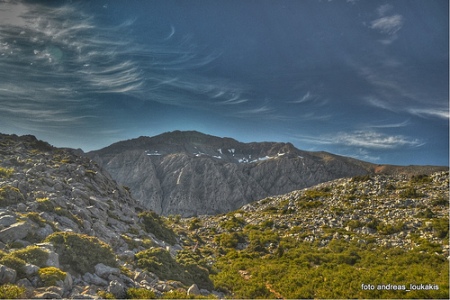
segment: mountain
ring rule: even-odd
[[[79,151],[57,148],[32,136],[0,135],[0,298],[81,298],[85,299],[104,298],[147,298],[162,297],[169,292],[177,292],[165,296],[178,298],[186,294],[190,286],[200,294],[211,295],[213,287],[206,269],[194,263],[187,264],[176,259],[177,255],[190,259],[190,252],[185,250],[179,236],[174,233],[156,213],[146,210],[132,197],[127,189],[117,183],[98,164],[86,157],[78,155]],[[166,267],[158,269],[154,267],[161,264]]]
[[[242,143],[230,138],[222,138],[204,134],[194,131],[174,131],[151,137],[142,137],[113,144],[105,148],[87,153],[88,157],[96,161],[111,174],[114,179],[131,189],[134,197],[145,207],[163,215],[178,214],[186,217],[205,214],[210,215],[231,211],[251,202],[268,196],[281,194],[338,178],[377,173],[388,174],[418,174],[447,169],[438,167],[416,166],[404,167],[372,164],[367,162],[323,152],[311,152],[299,150],[289,143],[264,142],[258,143]]]

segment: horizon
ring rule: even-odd
[[[100,149],[117,142],[144,136],[155,136],[166,132],[192,130],[219,137],[229,137],[244,143],[265,141],[290,143],[303,151],[323,151],[377,164],[449,166],[449,4],[447,0],[327,1],[316,0],[294,1],[231,1],[215,0],[188,2],[176,0],[162,1],[33,1],[0,1],[0,132],[21,135],[30,134],[57,147],[79,148],[86,152]]]

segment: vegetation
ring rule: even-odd
[[[271,298],[279,296],[286,298],[448,298],[448,264],[443,257],[421,252],[420,250],[406,251],[396,248],[390,248],[378,247],[370,249],[363,244],[350,243],[334,240],[326,247],[320,248],[313,244],[286,239],[279,242],[284,251],[265,255],[259,255],[247,250],[241,251],[231,250],[218,259],[216,266],[219,272],[212,276],[216,289],[231,293],[236,298]],[[418,290],[409,292],[393,290],[363,290],[360,284],[378,284],[389,283],[399,285],[405,285],[409,290],[409,283],[417,283],[418,277],[422,283],[438,284],[440,290]]]
[[[47,267],[39,269],[38,274],[40,279],[44,285],[45,286],[51,286],[56,285],[57,280],[58,281],[63,281],[66,277],[66,272],[64,272],[58,268],[54,267]]]
[[[0,178],[7,178],[11,177],[14,173],[14,169],[12,168],[8,168],[0,167]]]
[[[59,254],[61,264],[65,265],[69,265],[71,269],[80,274],[88,272],[94,273],[94,266],[99,263],[102,263],[109,266],[116,267],[117,265],[114,252],[110,246],[96,238],[91,236],[69,232],[57,232],[48,236],[44,241],[52,243],[55,247],[55,251]]]
[[[23,201],[24,197],[20,191],[20,190],[14,187],[8,185],[0,188],[0,207],[7,207],[5,206],[16,204]]]
[[[13,257],[15,257],[23,260],[28,263],[41,267],[45,266],[46,262],[48,258],[48,253],[44,250],[40,248],[37,246],[32,245],[25,248],[21,249],[15,251],[10,254]]]
[[[209,272],[205,267],[198,265],[193,257],[188,258],[186,255],[182,256],[178,259],[173,259],[168,251],[160,248],[153,248],[136,253],[137,263],[138,267],[154,273],[163,280],[175,280],[180,281],[187,285],[195,283],[201,288],[212,289],[212,283],[209,278]]]
[[[0,299],[21,299],[25,298],[25,288],[12,284],[7,283],[9,284],[0,285]]]
[[[126,293],[126,298],[129,299],[156,299],[156,296],[154,292],[150,290],[143,288],[129,288]]]
[[[144,211],[139,214],[139,216],[142,220],[142,223],[146,231],[152,233],[159,239],[164,240],[172,244],[176,244],[176,236],[174,232],[164,224],[164,222],[159,215],[152,211]]]

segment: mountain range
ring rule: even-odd
[[[135,198],[145,207],[163,215],[179,214],[185,217],[200,215],[212,215],[237,209],[246,204],[268,196],[282,194],[339,178],[371,174],[428,174],[432,172],[446,170],[446,167],[424,166],[405,166],[379,165],[325,152],[315,152],[299,150],[289,143],[265,142],[242,143],[231,138],[222,138],[193,131],[174,131],[151,137],[144,137],[118,142],[100,150],[88,152],[86,155],[94,160],[107,170],[116,181],[130,188]]]

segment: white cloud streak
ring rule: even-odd
[[[400,135],[388,135],[372,130],[366,131],[341,132],[333,135],[322,135],[317,137],[307,136],[298,136],[298,140],[306,142],[321,145],[338,145],[350,147],[369,149],[393,149],[405,147],[419,147],[425,144],[418,139],[413,139]]]

